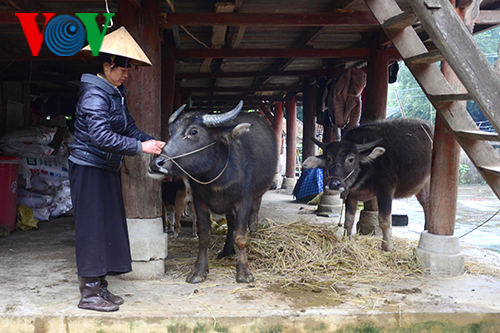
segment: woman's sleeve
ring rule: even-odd
[[[88,132],[90,139],[95,146],[103,151],[125,155],[133,156],[142,153],[142,147],[137,138],[129,137],[126,135],[118,134],[111,129],[109,118],[109,108],[110,102],[104,95],[93,93],[89,93],[82,96],[79,102],[81,111],[86,119],[88,126]]]

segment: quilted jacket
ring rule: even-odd
[[[125,99],[123,86],[116,87],[101,77],[90,74],[82,74],[79,98],[76,108],[75,133],[75,140],[69,147],[71,151],[69,159],[76,164],[98,167],[113,171],[119,171],[124,155],[139,155],[143,152],[141,142],[154,139],[137,128],[133,119],[130,115]]]

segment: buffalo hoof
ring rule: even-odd
[[[382,250],[385,251],[394,251],[395,249],[393,244],[391,240],[391,242],[382,241]]]
[[[201,283],[205,281],[206,279],[206,275],[204,276],[200,276],[196,275],[193,273],[190,273],[186,279],[186,282],[194,284],[197,283]]]
[[[254,282],[254,277],[252,273],[247,273],[249,274],[237,274],[236,279],[237,282],[240,283],[249,283]]]
[[[221,259],[226,257],[230,257],[237,253],[236,252],[234,248],[234,246],[232,249],[228,250],[225,248],[221,251],[217,257],[217,259]]]
[[[209,272],[208,269],[204,270],[197,269],[196,266],[191,273],[190,273],[186,279],[186,282],[191,283],[200,283],[205,281],[207,276]]]

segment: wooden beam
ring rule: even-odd
[[[176,57],[179,58],[362,58],[364,59],[369,57],[370,51],[369,49],[357,48],[351,49],[182,49],[176,50]]]
[[[168,28],[173,25],[196,26],[214,26],[218,25],[227,26],[321,26],[378,26],[378,23],[369,11],[349,11],[347,12],[313,13],[305,14],[283,13],[262,14],[256,13],[167,13],[166,18],[166,22],[163,22],[164,28]]]
[[[17,4],[15,1],[11,0],[2,0],[4,3],[18,10],[19,11],[24,12],[25,10],[26,9],[22,8],[22,6]]]
[[[194,101],[237,101],[241,100],[246,101],[274,101],[283,102],[285,98],[281,95],[258,96],[238,95],[207,95],[205,96],[191,95],[191,99]]]
[[[137,9],[138,8],[142,8],[141,0],[128,0],[132,7]]]
[[[366,48],[352,48],[348,49],[344,48],[345,49],[176,49],[176,56],[178,58],[258,58],[337,58],[360,59],[367,59],[370,54],[370,50]],[[392,48],[388,50],[390,60],[391,59],[399,59],[400,56],[397,50]]]
[[[495,25],[496,24],[500,24],[500,11],[494,11],[490,10],[492,11],[480,11],[478,17],[475,22],[476,25],[481,24],[491,24]]]
[[[201,92],[246,92],[269,91],[301,91],[303,86],[266,86],[257,88],[251,87],[181,87],[180,90],[182,93]]]
[[[181,73],[176,76],[178,80],[190,79],[217,78],[233,78],[256,77],[263,77],[274,76],[278,77],[287,76],[297,76],[295,77],[311,76],[312,77],[325,75],[325,70],[321,69],[317,69],[315,70],[307,70],[285,71],[278,71],[238,72],[228,72],[206,73]]]
[[[20,11],[10,11],[0,10],[0,24],[16,24],[20,25],[20,22],[19,19],[14,15]],[[68,15],[75,16],[75,12],[65,10],[65,11],[50,10],[51,13],[55,13],[57,15],[67,14]],[[88,9],[84,9],[78,10],[78,13],[94,13],[97,11],[94,9],[90,8]],[[43,14],[39,14],[36,18],[38,23],[38,19],[40,22],[44,22]]]
[[[398,15],[387,20],[382,25],[384,29],[390,29],[401,30],[416,23],[418,19],[411,8]]]

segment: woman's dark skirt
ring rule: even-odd
[[[69,174],[75,223],[76,256],[78,276],[83,277],[92,277],[121,274],[132,271],[130,249],[124,204],[122,194],[121,173],[110,171],[100,168],[75,164],[69,161]]]

